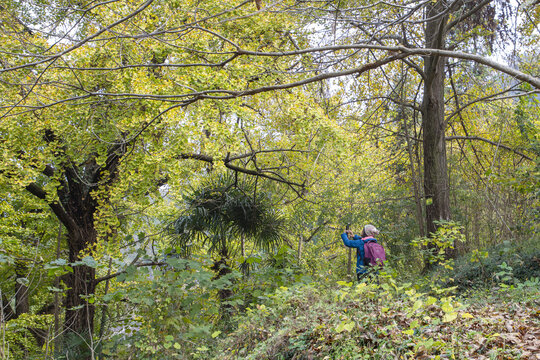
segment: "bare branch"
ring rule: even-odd
[[[96,285],[101,282],[104,281],[112,279],[122,274],[126,273],[126,270],[122,270],[115,273],[111,274],[98,278],[95,279],[94,282]],[[154,262],[150,262],[135,264],[130,264],[130,266],[140,267],[153,266],[160,266],[167,265],[167,263],[165,262],[160,262],[152,261]]]
[[[452,118],[460,113],[466,108],[475,104],[479,102],[488,101],[494,101],[531,95],[540,93],[540,90],[535,90],[527,92],[520,92],[519,94],[504,96],[498,96],[506,93],[514,91],[520,91],[520,89],[516,89],[517,85],[510,88],[497,93],[491,94],[474,100],[468,103],[463,105],[456,110],[447,117],[446,122],[450,121]]]
[[[497,143],[487,139],[476,136],[450,136],[445,138],[447,139],[445,140],[476,140],[485,142],[497,147],[499,147],[512,152],[528,160],[533,161],[533,159],[532,158],[517,150],[511,148],[511,147]]]
[[[296,183],[285,179],[281,176],[273,172],[267,171],[266,169],[256,170],[246,168],[235,165],[232,163],[232,159],[238,159],[253,156],[253,154],[244,154],[241,156],[236,155],[232,157],[227,156],[221,159],[216,159],[210,156],[204,154],[184,153],[179,156],[180,159],[192,159],[212,163],[216,161],[221,161],[229,169],[250,175],[261,177],[274,181],[285,184],[293,188],[304,188],[305,184]]]

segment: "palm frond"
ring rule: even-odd
[[[190,191],[185,197],[186,210],[178,217],[174,224],[174,229],[178,243],[185,246],[194,241],[207,246],[209,252],[216,253],[232,247],[231,241],[242,236],[252,241],[256,247],[269,251],[275,248],[280,244],[284,226],[283,218],[273,208],[270,202],[269,195],[261,191],[256,192],[254,184],[246,181],[239,184],[234,176],[221,176],[216,178],[209,179]]]

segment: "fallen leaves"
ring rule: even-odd
[[[468,313],[463,313],[462,318],[470,320],[470,322],[465,321],[460,326],[463,332],[473,329],[481,332],[472,339],[475,343],[468,355],[472,358],[486,359],[493,355],[504,351],[521,359],[540,360],[540,322],[532,315],[537,310],[523,307],[516,304],[513,309],[509,309],[505,311],[499,308],[502,304],[496,304],[482,307],[470,307]],[[481,322],[483,326],[478,326]]]
[[[456,358],[477,359],[511,359],[540,360],[540,319],[535,315],[538,311],[533,300],[523,303],[493,296],[487,301],[470,302],[463,298],[460,302],[453,296],[437,299],[426,294],[412,293],[389,296],[381,291],[376,297],[366,298],[365,293],[359,294],[353,288],[345,295],[328,294],[327,300],[311,299],[307,307],[297,306],[297,299],[287,300],[295,306],[284,306],[289,312],[272,325],[283,330],[265,337],[266,355],[279,351],[288,351],[295,354],[295,358],[308,358],[314,354],[319,358],[345,351],[343,356],[332,355],[328,358],[345,359],[350,358],[347,351],[383,358],[446,359]],[[276,321],[269,313],[265,321]],[[530,299],[535,299],[539,296],[532,292]]]

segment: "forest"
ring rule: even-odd
[[[0,330],[0,360],[291,359],[540,359],[540,0],[4,0],[0,5]],[[385,253],[371,262],[375,246]]]

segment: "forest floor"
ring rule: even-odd
[[[539,283],[537,278],[508,285],[503,283],[490,288],[484,288],[459,295],[451,295],[451,290],[433,289],[421,292],[411,284],[398,285],[390,277],[377,284],[354,284],[340,281],[334,284],[301,285],[289,288],[282,287],[262,304],[248,310],[247,314],[238,319],[238,329],[221,340],[213,357],[221,359],[461,359],[540,359],[540,300]]]

